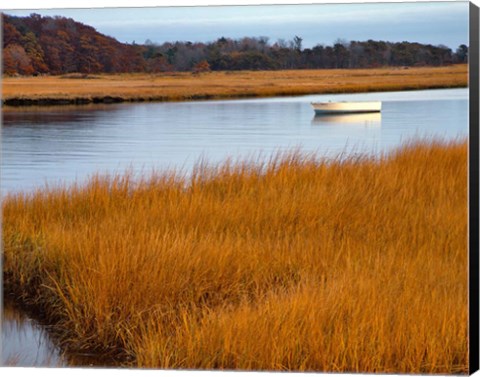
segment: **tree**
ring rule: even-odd
[[[336,43],[333,48],[335,57],[335,68],[347,68],[349,65],[349,58],[350,58],[348,49],[346,48],[344,44],[338,43]]]
[[[22,36],[21,35],[14,26],[8,23],[5,23],[3,29],[3,46],[4,48],[12,44],[21,44],[21,40]]]
[[[74,72],[97,73],[187,71],[198,72],[210,70],[230,70],[348,68],[388,66],[443,65],[454,63],[466,63],[468,59],[468,46],[460,45],[454,53],[446,46],[436,46],[408,42],[396,43],[370,40],[366,41],[349,41],[338,39],[330,46],[318,45],[312,48],[303,48],[303,38],[297,35],[288,41],[281,39],[270,45],[268,37],[245,37],[238,39],[221,37],[211,43],[173,42],[165,42],[161,46],[147,39],[143,45],[121,43],[113,38],[100,34],[92,27],[64,17],[43,17],[37,14],[26,17],[16,17],[2,14],[3,28],[3,49],[5,64],[5,72],[26,74],[45,73],[60,74]]]
[[[193,73],[197,73],[208,72],[211,70],[210,67],[209,63],[205,60],[202,60],[202,61],[196,64],[193,68]]]
[[[52,37],[47,35],[43,35],[40,39],[40,43],[47,47],[44,49],[45,57],[45,64],[47,64],[49,72],[55,74],[59,74],[63,72],[63,66],[61,54],[61,48],[58,43],[56,39]]]
[[[48,72],[48,68],[44,60],[44,52],[42,48],[38,42],[36,36],[33,32],[27,32],[22,39],[22,44],[27,54],[31,60],[31,63],[33,67],[35,72],[43,73]]]
[[[5,74],[9,75],[20,74],[26,75],[30,75],[34,73],[34,68],[32,67],[31,60],[22,46],[16,44],[12,44],[3,50],[4,70]]]
[[[467,63],[468,61],[468,48],[465,44],[461,44],[456,50],[454,60],[457,63]]]
[[[294,48],[296,51],[301,52],[302,48],[302,43],[303,39],[301,37],[297,36],[295,36],[293,40]]]
[[[146,64],[146,68],[147,72],[154,73],[166,72],[174,70],[173,69],[173,67],[169,64],[167,60],[163,55],[159,54],[147,60]]]

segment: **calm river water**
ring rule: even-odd
[[[3,304],[3,313],[1,331],[1,365],[8,366],[15,366],[30,367],[34,366],[43,367],[53,367],[66,365],[65,361],[62,357],[59,351],[46,333],[46,329],[35,321],[29,318],[10,302],[7,299]]]
[[[418,91],[339,95],[319,95],[285,98],[199,102],[126,104],[119,105],[8,109],[3,112],[1,188],[2,193],[31,190],[45,184],[81,182],[95,172],[121,172],[128,168],[138,172],[143,170],[180,168],[187,172],[202,157],[213,163],[220,162],[227,157],[246,158],[299,147],[303,150],[331,157],[344,153],[377,153],[394,149],[403,143],[421,137],[451,139],[468,136],[468,89]],[[2,323],[2,363],[21,365],[66,365],[64,361],[39,325],[7,305]],[[382,114],[329,116],[315,117],[310,101],[382,100]]]
[[[28,190],[41,186],[47,182],[51,185],[61,182],[83,181],[94,172],[122,172],[129,167],[135,171],[148,170],[154,167],[160,169],[182,168],[187,171],[202,157],[213,163],[220,162],[228,156],[246,158],[261,154],[265,157],[277,151],[299,147],[306,151],[315,151],[322,155],[333,156],[343,153],[376,153],[394,148],[403,142],[418,137],[439,137],[449,139],[468,135],[468,89],[437,90],[339,95],[316,95],[296,97],[243,100],[166,103],[150,103],[69,107],[8,109],[3,113],[1,192]],[[381,114],[315,117],[310,101],[381,100],[383,105]]]

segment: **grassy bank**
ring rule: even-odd
[[[467,251],[467,145],[464,141],[447,144],[429,142],[407,146],[379,160],[361,158],[326,162],[294,153],[263,163],[224,164],[215,169],[199,166],[189,182],[178,176],[157,174],[134,184],[130,176],[91,179],[88,184],[7,196],[4,200],[4,288],[55,324],[64,347],[74,351],[94,351],[117,358],[122,365],[168,368],[199,368],[406,373],[468,373]]]
[[[189,73],[177,73],[153,75],[139,74],[109,75],[99,75],[83,78],[75,76],[3,78],[3,104],[8,105],[40,105],[73,104],[137,101],[169,101],[278,96],[329,93],[341,93],[406,90],[463,87],[467,87],[467,64],[445,67],[402,68],[317,70],[212,72],[195,75]]]

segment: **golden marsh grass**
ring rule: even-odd
[[[212,72],[195,75],[188,73],[168,73],[155,75],[141,74],[99,75],[92,79],[67,78],[58,76],[3,78],[2,91],[4,101],[16,99],[44,100],[46,104],[62,100],[67,100],[83,102],[102,101],[108,96],[123,101],[169,101],[223,98],[258,97],[328,93],[342,93],[466,87],[468,83],[468,66],[464,64],[444,67],[425,67],[404,69],[398,68],[303,70]]]
[[[215,168],[199,165],[190,179],[173,174],[155,174],[134,182],[132,176],[94,177],[85,185],[39,190],[31,194],[10,194],[3,200],[4,274],[5,289],[44,314],[58,329],[64,346],[73,351],[92,350],[117,357],[120,364],[140,367],[214,369],[383,372],[388,373],[468,373],[467,239],[467,141],[446,143],[426,141],[407,145],[381,159],[366,158],[326,161],[296,152],[250,163],[226,163]]]

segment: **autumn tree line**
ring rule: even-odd
[[[294,69],[349,68],[364,68],[390,66],[438,66],[468,62],[468,46],[460,45],[455,52],[443,45],[436,46],[425,44],[407,42],[363,41],[345,41],[339,40],[330,46],[319,44],[311,48],[304,48],[302,37],[296,36],[291,40],[278,40],[271,43],[268,37],[247,37],[239,39],[221,38],[209,43],[193,42],[172,42],[157,44],[148,40],[143,44],[126,44],[99,33],[92,27],[64,17],[43,17],[37,14],[32,14],[28,17],[16,17],[2,14],[3,36],[3,74],[8,75],[25,75],[81,73],[113,73],[144,72],[151,73],[181,71],[202,72],[212,70],[271,70]]]

